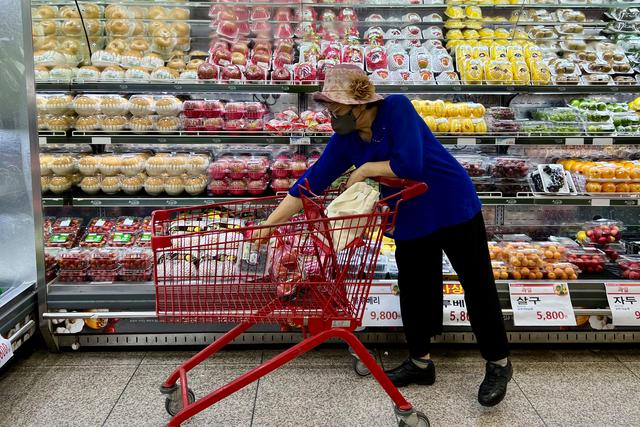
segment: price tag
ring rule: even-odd
[[[616,326],[640,326],[640,283],[605,283],[605,287],[610,308],[612,313],[613,323]]]
[[[370,291],[366,304],[362,324],[363,327],[389,327],[402,326],[402,321],[400,311],[399,295],[394,295],[390,285],[386,284],[383,285],[373,284]]]
[[[47,142],[47,137],[39,137],[39,144],[46,144]]]
[[[613,138],[604,138],[600,137],[602,138],[593,138],[593,145],[612,145],[613,143]]]
[[[111,144],[111,137],[92,137],[91,140],[91,144],[98,145],[102,145]]]
[[[584,145],[584,138],[566,138],[565,140],[565,144],[568,145]]]
[[[516,143],[516,138],[514,137],[496,137],[496,145],[515,145]]]
[[[610,199],[593,198],[591,202],[591,206],[610,206]]]
[[[13,348],[10,341],[0,335],[0,369],[6,363],[13,357]]]
[[[463,290],[461,284],[455,284],[451,285],[443,285],[443,325],[448,326],[470,326],[469,317],[467,312],[466,303]]]
[[[293,145],[310,145],[311,141],[310,137],[291,137],[290,140],[290,144]]]
[[[12,345],[9,340],[4,338],[5,337],[0,336],[0,368],[5,364],[13,357],[13,353]]]
[[[509,285],[511,303],[513,310],[515,326],[576,326],[576,321],[572,305],[567,283],[561,282],[553,282],[555,283],[536,284],[514,283]]]
[[[476,138],[468,138],[460,137],[462,138],[457,138],[457,145],[476,145]]]

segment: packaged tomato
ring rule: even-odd
[[[88,268],[83,270],[60,270],[58,276],[58,282],[85,282],[87,279]]]
[[[136,232],[140,230],[143,226],[143,221],[140,217],[126,216],[122,216],[117,219],[115,227],[115,230],[119,232]]]
[[[111,235],[108,241],[107,245],[111,247],[129,247],[134,245],[136,238],[135,233],[121,232],[115,232],[111,234]]]
[[[62,251],[59,255],[58,259],[59,267],[61,271],[65,270],[78,271],[87,269],[89,267],[90,253],[91,252],[78,248]]]
[[[69,248],[69,249],[73,247],[75,243],[77,236],[75,232],[73,233],[52,233],[46,241],[45,245],[46,247]]]
[[[107,233],[113,229],[115,222],[113,218],[101,217],[92,218],[87,226],[86,231],[92,233]]]
[[[87,232],[80,240],[79,246],[85,248],[96,248],[105,246],[108,239],[108,233]]]
[[[130,248],[125,251],[120,262],[121,267],[125,270],[146,270],[152,267],[153,263],[153,255],[151,251],[147,249],[139,248]]]
[[[94,282],[112,282],[117,281],[119,274],[119,269],[115,269],[107,270],[89,270],[88,275],[90,280]]]
[[[122,281],[131,282],[144,282],[152,280],[153,270],[154,269],[150,268],[146,270],[132,270],[122,269],[120,273],[120,277]]]
[[[61,217],[56,220],[52,227],[52,231],[55,233],[73,233],[77,232],[82,224],[82,219],[77,217]]]
[[[98,249],[91,251],[90,256],[90,261],[89,266],[91,270],[113,270],[118,268],[120,262],[120,258],[121,254],[119,250],[111,249],[104,249]]]
[[[152,235],[151,231],[143,231],[138,238],[135,245],[138,247],[151,247],[151,239]]]

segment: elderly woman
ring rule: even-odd
[[[472,182],[463,168],[433,135],[405,96],[394,95],[384,98],[376,94],[374,86],[363,71],[356,66],[340,65],[328,71],[322,92],[314,94],[314,99],[325,104],[331,114],[332,127],[335,132],[318,161],[300,178],[280,205],[268,219],[265,225],[278,224],[286,221],[302,208],[298,184],[308,181],[313,192],[319,194],[353,165],[357,167],[348,180],[348,186],[371,177],[398,177],[425,182],[430,190],[414,199],[405,202],[399,208],[394,232],[399,279],[401,313],[410,357],[398,367],[386,373],[397,387],[412,384],[432,385],[435,380],[435,367],[430,357],[430,338],[442,332],[443,301],[442,252],[446,253],[458,275],[464,290],[470,321],[483,357],[487,360],[485,377],[479,389],[478,400],[484,406],[495,406],[504,398],[512,373],[507,339],[491,266],[480,202]]]

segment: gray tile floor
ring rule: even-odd
[[[477,387],[483,377],[483,364],[476,352],[467,348],[438,348],[433,355],[437,368],[438,379],[432,387],[413,386],[402,390],[415,407],[428,414],[434,426],[640,426],[640,350],[626,349],[583,350],[579,349],[517,349],[513,351],[515,373],[505,401],[496,408],[482,408],[476,401]],[[168,420],[158,387],[172,369],[192,355],[195,351],[85,351],[54,354],[39,349],[31,354],[23,354],[0,374],[0,426],[163,426]],[[254,383],[193,418],[186,426],[315,426],[397,426],[389,399],[371,378],[358,378],[352,370],[350,357],[344,348],[325,348],[312,352]],[[190,373],[190,384],[199,397],[276,354],[278,350],[250,350],[237,347],[213,357]],[[402,360],[404,352],[397,349],[375,349],[378,359],[386,369]]]

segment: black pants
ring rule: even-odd
[[[472,328],[478,342],[482,356],[487,360],[497,360],[507,357],[509,353],[506,333],[491,266],[482,212],[463,224],[445,228],[425,237],[407,241],[397,241],[396,256],[399,273],[400,302],[405,334],[409,347],[411,357],[418,358],[430,353],[430,338],[442,332],[443,302],[442,250],[446,253],[464,288],[466,304]]]

